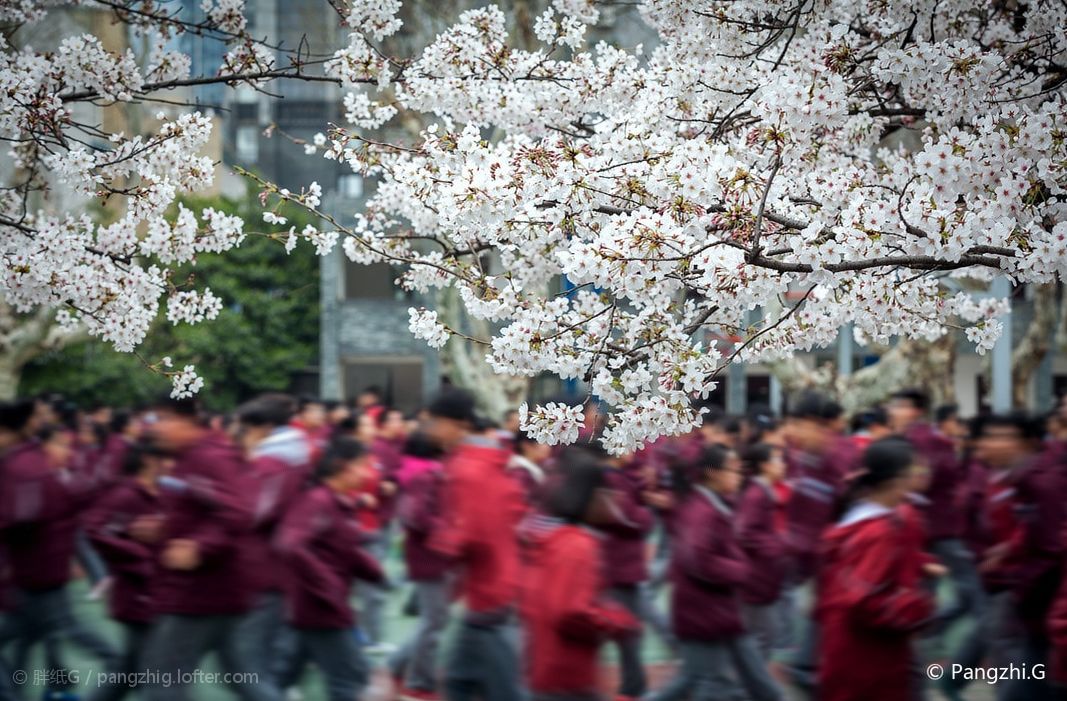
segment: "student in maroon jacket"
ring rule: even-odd
[[[252,502],[252,531],[245,540],[245,573],[250,580],[255,600],[253,609],[242,620],[238,634],[252,652],[259,673],[268,676],[279,672],[270,665],[292,656],[292,640],[284,621],[283,573],[275,566],[272,545],[275,530],[282,517],[302,491],[310,476],[311,446],[304,432],[290,425],[296,404],[291,396],[270,392],[244,404],[237,411],[241,438],[247,461],[244,476],[244,490]]]
[[[177,670],[193,670],[209,652],[217,652],[225,671],[233,673],[233,688],[245,701],[276,701],[281,696],[271,682],[247,673],[256,668],[239,637],[239,624],[254,604],[252,586],[245,564],[245,543],[251,531],[253,506],[244,488],[243,473],[245,469],[240,451],[224,436],[204,427],[199,421],[196,401],[168,399],[155,410],[158,418],[152,428],[152,436],[176,457],[172,472],[158,480],[164,519],[159,571],[155,587],[158,617],[145,653],[149,669],[171,677],[172,683],[150,686],[146,697],[154,701],[187,700],[188,690]]]
[[[671,611],[674,630],[680,645],[682,665],[677,677],[650,697],[655,701],[666,701],[688,696],[695,699],[729,699],[738,697],[738,680],[754,701],[776,701],[783,698],[783,692],[771,678],[754,639],[746,633],[742,618],[739,595],[751,580],[752,569],[735,532],[732,502],[744,478],[740,461],[734,452],[721,446],[709,446],[703,450],[698,461],[689,471],[693,481],[692,490],[678,509],[673,542]]]
[[[642,495],[646,487],[641,470],[633,455],[618,457],[609,455],[598,442],[594,441],[589,447],[609,468],[605,478],[607,487],[612,493],[612,518],[601,526],[606,578],[611,596],[637,618],[642,616],[642,585],[649,579],[647,540],[655,524],[653,511],[644,505]],[[647,692],[647,681],[641,654],[642,630],[639,628],[629,635],[619,637],[614,641],[618,647],[621,679],[617,699],[637,699]]]
[[[964,468],[958,455],[955,437],[943,434],[927,421],[930,397],[922,390],[910,389],[896,393],[889,404],[888,411],[892,428],[910,442],[919,458],[929,467],[931,478],[926,495],[930,502],[927,521],[930,552],[947,567],[955,592],[955,604],[938,613],[939,625],[943,626],[981,606],[984,598],[973,556],[963,543],[965,513],[963,507],[966,485]]]
[[[47,428],[40,431],[37,439],[28,440],[9,450],[4,457],[4,480],[0,524],[10,564],[13,588],[13,609],[0,624],[0,649],[12,642],[16,643],[15,669],[27,669],[30,648],[39,642],[52,646],[58,640],[67,639],[108,664],[112,664],[117,654],[111,645],[75,617],[70,606],[68,588],[79,518],[94,493],[92,484],[70,469],[74,437],[65,430]]]
[[[600,538],[591,528],[612,521],[612,495],[606,488],[605,469],[581,451],[564,452],[559,477],[545,501],[547,515],[529,541],[523,581],[522,614],[526,636],[525,665],[529,687],[534,701],[572,700],[581,701],[598,699],[598,653],[603,641],[634,633],[640,626],[638,620],[606,595]]]
[[[109,593],[111,617],[120,623],[124,631],[124,647],[119,664],[109,673],[127,675],[133,680],[142,668],[139,663],[155,612],[155,601],[152,586],[158,567],[158,544],[161,533],[162,517],[157,480],[169,470],[171,460],[158,445],[145,441],[128,447],[123,452],[123,463],[116,483],[96,503],[86,516],[85,527],[89,539],[105,561],[114,579]],[[100,685],[89,697],[91,701],[112,701],[123,698],[136,687],[117,680],[115,684]]]
[[[769,659],[772,651],[778,644],[778,605],[789,568],[789,556],[785,512],[788,496],[784,490],[785,464],[782,449],[763,443],[748,447],[744,455],[745,471],[750,477],[749,483],[743,492],[737,509],[737,530],[740,543],[751,564],[751,578],[741,593],[743,615],[747,629],[755,638],[765,659]]]
[[[863,472],[854,484],[859,498],[825,537],[816,608],[821,633],[818,698],[822,701],[903,701],[914,697],[912,636],[933,614],[933,597],[922,588],[911,565],[917,561],[916,544],[911,541],[898,513],[910,487],[913,452],[907,442],[894,437],[873,442],[863,454]]]
[[[479,697],[496,701],[514,701],[520,698],[517,653],[506,634],[507,625],[514,612],[517,597],[519,570],[519,549],[516,530],[525,510],[519,486],[506,474],[507,452],[489,439],[471,433],[475,420],[473,396],[459,389],[444,390],[428,407],[429,419],[427,433],[445,449],[444,527],[432,535],[431,546],[454,559],[459,579],[459,593],[466,610],[448,661],[445,679],[447,697],[452,701]]]
[[[363,536],[355,516],[356,505],[351,496],[359,487],[370,467],[370,455],[358,441],[341,438],[332,443],[317,466],[315,477],[318,485],[303,494],[284,517],[276,536],[275,545],[288,567],[287,590],[288,619],[297,636],[296,656],[289,661],[282,683],[286,688],[294,681],[307,660],[316,664],[325,676],[329,701],[351,701],[359,697],[368,680],[367,666],[351,632],[356,616],[347,599],[354,579],[377,583],[384,582],[384,574],[379,564],[362,549]]]
[[[447,624],[451,590],[448,574],[450,561],[427,545],[433,535],[443,527],[442,499],[444,480],[441,449],[423,433],[414,433],[407,439],[397,476],[400,489],[397,511],[398,520],[404,531],[404,557],[409,579],[415,583],[420,623],[412,636],[390,660],[391,672],[402,685],[399,696],[402,701],[432,701],[437,698],[437,654],[439,639]]]

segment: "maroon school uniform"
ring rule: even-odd
[[[545,526],[532,536],[527,549],[528,560],[523,579],[522,613],[525,631],[528,688],[536,695],[596,696],[598,692],[598,652],[603,641],[639,631],[639,623],[622,607],[603,598],[604,583],[598,538],[587,529],[554,521],[552,526]]]
[[[252,591],[244,563],[245,554],[240,546],[246,540],[251,528],[251,499],[244,489],[243,474],[245,466],[237,448],[217,434],[208,434],[196,443],[177,454],[171,475],[187,483],[187,488],[181,492],[165,491],[160,496],[165,518],[164,542],[174,539],[186,539],[196,541],[201,564],[192,570],[176,570],[160,567],[157,590],[159,613],[190,615],[239,614],[248,610],[252,603]]]
[[[287,564],[286,595],[289,622],[295,627],[315,629],[346,629],[355,626],[355,614],[348,602],[352,580],[356,578],[376,583],[384,581],[384,574],[379,564],[360,547],[365,538],[357,523],[354,502],[323,485],[307,491],[299,498],[282,520],[275,538],[275,547]]]
[[[786,452],[792,490],[787,509],[789,528],[789,544],[795,560],[796,575],[798,579],[805,580],[815,575],[817,569],[821,540],[824,531],[832,524],[841,498],[846,488],[845,477],[856,467],[858,455],[855,444],[844,436],[836,438],[823,455],[815,455],[793,451]]]
[[[751,577],[741,591],[741,598],[744,603],[759,606],[770,604],[779,599],[789,568],[789,554],[786,534],[779,524],[778,514],[784,507],[773,487],[758,478],[751,481],[742,494],[737,507],[737,529],[739,541],[751,565]]]
[[[2,520],[6,525],[4,533],[11,570],[11,580],[15,587],[28,591],[40,591],[60,587],[69,581],[80,512],[92,495],[91,486],[73,472],[51,466],[39,444],[31,441],[9,452],[6,461],[5,506]]]
[[[931,500],[928,515],[928,535],[931,542],[946,539],[962,537],[964,530],[963,500],[966,486],[964,469],[956,453],[956,447],[952,440],[939,432],[930,424],[919,422],[908,428],[904,435],[914,448],[917,456],[925,461],[930,471],[931,480],[925,495]]]
[[[371,451],[377,459],[381,470],[381,483],[389,482],[395,486],[398,482],[398,475],[401,468],[404,438],[392,439],[378,437],[372,442]],[[378,499],[379,503],[378,516],[383,527],[389,524],[395,515],[397,494],[386,495],[379,489]]]
[[[282,569],[275,566],[272,542],[275,528],[287,510],[301,493],[310,473],[310,446],[303,431],[287,426],[276,429],[255,448],[244,472],[245,489],[252,500],[252,530],[244,540],[245,544],[244,560],[250,588],[257,593],[282,590],[284,581]]]
[[[525,511],[521,493],[514,481],[506,474],[507,452],[483,439],[468,438],[445,462],[444,526],[430,536],[431,547],[454,560],[460,569],[459,591],[470,613],[495,613],[513,606],[516,602],[519,572],[519,555],[516,529]]]
[[[675,535],[672,545],[671,579],[673,586],[671,597],[671,621],[674,634],[682,641],[716,641],[736,637],[744,632],[740,610],[738,592],[751,579],[751,568],[734,531],[733,516],[729,507],[720,496],[702,487],[698,487],[681,505],[676,512]]]
[[[1067,490],[1067,456],[1061,444],[1051,444],[1025,467],[1018,469],[1014,476],[1016,513],[1019,524],[1019,531],[1015,539],[1015,546],[1010,556],[1012,575],[1015,581],[1012,588],[1018,615],[1030,631],[1043,634],[1048,613],[1059,582],[1059,576],[1064,552],[1060,534],[1067,520],[1067,501],[1063,498]]]
[[[450,560],[431,548],[429,542],[432,535],[443,527],[442,498],[444,487],[443,469],[439,461],[405,455],[403,462],[402,474],[407,473],[413,476],[402,481],[402,490],[397,507],[397,517],[404,530],[404,557],[409,577],[412,581],[431,581],[440,579],[446,574],[450,564]]]
[[[129,531],[131,524],[140,517],[162,515],[159,497],[134,478],[127,477],[111,487],[87,513],[84,523],[86,532],[97,551],[107,563],[108,570],[114,579],[109,595],[111,617],[117,620],[132,623],[148,623],[155,617],[155,601],[152,592],[152,583],[159,566],[159,544],[149,544],[134,539]]]
[[[821,701],[898,701],[911,698],[913,689],[911,635],[934,611],[932,597],[911,580],[910,567],[916,556],[907,531],[897,512],[882,506],[864,502],[852,507],[843,520],[826,533],[818,582],[818,596],[815,613],[820,626],[819,688],[818,697]]]
[[[624,469],[614,469],[607,472],[606,486],[615,491],[616,521],[602,528],[605,537],[602,542],[608,586],[633,586],[648,580],[646,539],[655,524],[652,511],[641,503],[642,482],[636,468],[631,467]]]
[[[1049,614],[1048,629],[1052,648],[1050,657],[1052,678],[1061,684],[1067,685],[1067,574],[1061,577],[1061,580]],[[1067,553],[1067,527],[1061,534],[1061,541]],[[1067,562],[1065,562],[1063,571],[1067,573]]]

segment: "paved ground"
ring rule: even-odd
[[[73,584],[72,597],[76,612],[83,620],[97,626],[114,641],[119,639],[118,630],[107,617],[104,603],[85,601],[87,587],[82,581]],[[404,640],[415,620],[404,616],[401,611],[408,591],[406,586],[401,586],[389,596],[386,618],[386,626],[390,640],[398,643]],[[654,687],[670,677],[674,669],[664,646],[652,635],[646,635],[645,642],[650,681]],[[62,650],[63,662],[69,669],[77,671],[81,676],[83,693],[93,685],[92,681],[100,666],[69,645],[65,645]],[[373,681],[365,697],[368,701],[389,701],[392,697],[392,684],[380,658],[371,658],[376,668]],[[323,701],[326,697],[318,672],[312,669],[306,675],[300,687],[305,701]],[[199,685],[192,694],[193,701],[227,701],[234,698],[223,686]],[[608,699],[616,686],[616,673],[613,651],[607,650],[603,670],[604,688]],[[991,686],[977,682],[966,694],[967,701],[991,701],[993,697]],[[23,687],[24,699],[40,699],[42,688],[33,686],[33,670],[27,670],[27,684]],[[402,568],[395,551],[389,559],[388,567],[399,582]],[[35,669],[45,669],[46,665],[38,654],[33,661]],[[214,660],[206,660],[204,666],[206,670],[217,670]],[[936,693],[930,693],[930,701],[940,701],[943,697]],[[791,699],[803,699],[801,695],[793,692]],[[934,651],[929,659],[936,660],[938,655]],[[964,631],[957,631],[953,637],[957,637]]]

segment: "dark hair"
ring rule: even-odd
[[[913,463],[914,452],[911,444],[903,438],[894,436],[878,440],[871,443],[864,452],[862,458],[863,472],[856,480],[857,489],[868,490],[882,485],[905,474]]]
[[[583,521],[596,491],[605,484],[606,469],[590,452],[577,449],[567,449],[561,455],[555,477],[545,496],[545,507],[549,514],[570,523],[578,523]]]
[[[260,396],[240,406],[237,410],[238,419],[243,424],[254,426],[282,426],[288,424],[294,414],[295,402],[291,396],[280,393],[268,393]]]
[[[475,401],[473,395],[468,391],[453,387],[446,387],[428,404],[427,411],[431,416],[467,422],[473,426],[476,420],[475,409]]]
[[[359,394],[369,394],[373,395],[379,399],[382,399],[384,395],[382,390],[379,386],[375,385],[371,385],[364,388]]]
[[[20,400],[18,401],[0,403],[0,427],[15,432],[21,432],[32,417],[35,410],[35,402],[28,400]]]
[[[297,405],[297,413],[303,413],[307,407],[313,405],[322,405],[325,409],[325,404],[319,397],[311,395],[303,395],[299,397]]]
[[[191,419],[197,419],[200,413],[200,407],[199,403],[195,397],[179,398],[173,398],[168,395],[165,395],[155,402],[155,409]]]
[[[317,465],[314,475],[315,481],[320,483],[342,472],[350,461],[361,459],[367,452],[363,444],[353,438],[341,437],[331,443]]]
[[[108,426],[110,433],[115,434],[122,434],[129,426],[133,417],[130,411],[124,409],[114,411]]]
[[[1020,439],[1030,441],[1040,439],[1043,434],[1043,427],[1041,423],[1025,412],[1015,411],[1008,414],[996,414],[984,416],[980,430],[984,433],[989,428],[1008,428],[1016,430]]]
[[[144,460],[149,457],[162,457],[168,455],[167,451],[154,440],[150,438],[140,440],[129,447],[124,457],[121,469],[122,475],[131,476],[140,473],[144,468]]]
[[[778,448],[770,444],[764,443],[758,443],[749,446],[743,454],[742,459],[746,474],[753,476],[759,476],[763,464],[770,460]]]
[[[844,413],[844,409],[842,405],[831,399],[827,399],[822,406],[821,415],[822,418],[827,421],[835,421],[841,417]]]
[[[826,406],[830,401],[824,396],[814,391],[808,391],[800,395],[792,404],[789,411],[789,416],[799,419],[812,419],[821,421],[826,418],[827,411]]]
[[[959,410],[957,404],[947,404],[936,407],[934,415],[935,417],[935,422],[939,424],[958,416]]]
[[[888,417],[885,409],[880,406],[875,406],[857,415],[853,418],[852,425],[853,432],[868,430],[874,426],[888,426]]]
[[[897,392],[892,395],[892,399],[906,401],[912,404],[913,407],[924,412],[928,411],[930,406],[930,399],[928,394],[924,391],[918,388],[909,388]]]
[[[420,431],[416,431],[408,436],[405,440],[402,453],[409,456],[427,459],[437,459],[441,457],[443,452],[440,446],[428,435]]]
[[[521,453],[524,446],[530,444],[536,444],[537,442],[525,431],[520,429],[514,433],[512,441],[513,453]]]

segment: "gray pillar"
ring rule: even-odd
[[[340,345],[341,306],[339,297],[342,284],[343,262],[342,248],[339,244],[328,255],[320,257],[320,396],[327,400],[339,400],[343,398]]]
[[[992,350],[992,395],[990,404],[994,412],[1002,413],[1010,411],[1012,407],[1012,368],[1011,364],[1012,346],[1012,314],[1009,300],[1008,312],[1000,320],[1003,325],[1003,332]],[[993,280],[990,293],[996,298],[1010,298],[1011,288],[1008,278],[998,277]]]
[[[770,390],[769,395],[770,407],[773,413],[780,416],[782,412],[782,389],[781,384],[777,377],[772,373],[770,376]]]
[[[1055,399],[1053,395],[1054,373],[1054,359],[1056,352],[1055,338],[1056,334],[1055,327],[1050,331],[1049,348],[1037,370],[1034,380],[1034,395],[1035,409],[1040,412],[1048,412],[1054,408]],[[1067,303],[1066,299],[1063,303]]]
[[[853,329],[853,325],[849,323],[840,328],[838,337],[837,348],[837,369],[839,377],[849,377],[853,372],[854,340]]]
[[[727,414],[738,415],[743,415],[747,408],[747,384],[744,364],[734,360],[729,366],[727,373],[728,380],[727,387],[726,408]]]

